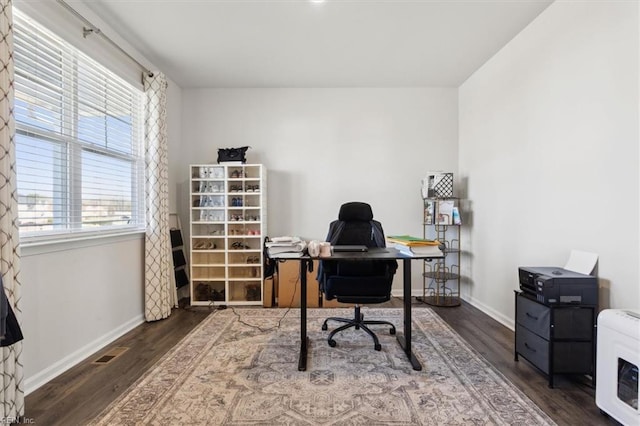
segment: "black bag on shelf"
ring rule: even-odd
[[[218,163],[227,162],[237,162],[246,163],[246,159],[245,155],[247,150],[248,150],[249,146],[243,146],[245,147],[233,148],[222,148],[218,149],[218,156],[217,161]]]

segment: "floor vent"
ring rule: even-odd
[[[106,353],[102,355],[97,359],[92,362],[95,364],[106,364],[110,362],[114,359],[121,355],[129,349],[128,347],[114,347]]]

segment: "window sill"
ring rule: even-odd
[[[21,252],[21,257],[27,257],[56,252],[80,249],[87,247],[91,247],[117,243],[132,240],[144,239],[145,230],[133,230],[116,234],[100,235],[95,234],[65,238],[38,241],[24,242],[20,242]]]

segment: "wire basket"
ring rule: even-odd
[[[434,177],[433,189],[434,197],[441,198],[453,197],[453,173],[440,173]]]

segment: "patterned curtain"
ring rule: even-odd
[[[21,315],[20,303],[21,299],[19,238],[18,227],[18,210],[16,180],[15,142],[15,124],[13,115],[14,95],[13,35],[12,18],[12,0],[0,0],[0,271],[7,297],[19,322]],[[22,353],[22,341],[9,346],[0,348],[0,375],[2,381],[0,388],[0,419],[16,418],[24,414],[24,405]]]
[[[146,212],[147,224],[145,242],[145,317],[148,322],[167,318],[171,313],[171,308],[177,305],[177,294],[171,256],[168,197],[168,156],[166,122],[166,94],[167,82],[165,76],[157,72],[151,76],[144,74],[144,85],[146,96],[145,131],[146,161]]]

